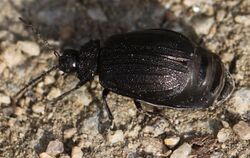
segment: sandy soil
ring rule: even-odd
[[[0,157],[10,158],[37,157],[45,158],[54,157],[62,158],[99,157],[126,157],[130,158],[141,157],[211,157],[215,158],[234,157],[246,158],[250,156],[250,45],[250,0],[232,0],[228,1],[218,0],[199,0],[195,1],[187,0],[105,0],[57,0],[45,0],[41,1],[29,0],[0,0],[0,127]],[[215,105],[205,109],[178,109],[164,108],[161,113],[163,117],[150,117],[138,113],[131,99],[112,93],[108,96],[108,102],[114,117],[114,125],[110,130],[106,130],[107,122],[105,112],[103,116],[101,94],[103,89],[99,83],[97,77],[91,82],[54,104],[38,102],[47,98],[53,98],[74,86],[79,81],[74,75],[64,76],[58,71],[53,72],[22,96],[15,106],[10,103],[13,95],[33,78],[47,70],[58,62],[52,50],[60,51],[67,47],[78,48],[90,39],[99,39],[103,41],[111,35],[118,33],[144,29],[148,28],[166,28],[178,31],[183,33],[196,42],[203,36],[207,48],[220,56],[226,67],[232,74],[236,84],[236,88],[231,98],[221,105]],[[31,22],[35,31],[27,27],[20,21],[19,16]],[[149,105],[143,104],[147,108],[151,109]],[[48,41],[49,45],[44,41]]]

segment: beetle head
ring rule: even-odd
[[[88,72],[92,72],[93,73],[96,71],[98,56],[100,48],[100,46],[99,41],[96,41],[92,40],[90,41],[81,47],[80,51],[79,51],[72,49],[66,49],[64,50],[62,55],[60,56],[59,57],[59,69],[66,73],[72,73],[77,72],[78,76],[82,74],[87,75],[86,73]]]
[[[59,69],[64,72],[66,73],[75,72],[77,71],[77,66],[78,68],[79,63],[78,59],[79,53],[77,50],[71,49],[66,49],[62,52],[64,53],[60,56],[59,57]]]

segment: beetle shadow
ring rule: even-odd
[[[117,2],[114,0],[108,2],[106,0],[95,2],[79,0],[71,1],[64,0],[58,1],[49,0],[36,2],[23,2],[22,7],[15,5],[14,1],[10,0],[9,2],[14,9],[20,14],[22,18],[31,22],[39,31],[42,38],[57,40],[61,42],[61,47],[69,46],[74,48],[78,48],[90,39],[101,39],[102,41],[114,34],[153,28],[163,28],[172,30],[183,33],[192,40],[196,42],[200,40],[200,39],[191,25],[186,22],[185,18],[176,17],[174,13],[156,1],[143,2],[143,0],[131,1],[121,1]],[[30,32],[29,38],[36,36]]]

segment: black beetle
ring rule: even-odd
[[[180,108],[201,108],[210,106],[216,101],[223,101],[230,96],[234,86],[234,83],[231,77],[224,67],[219,57],[197,44],[196,44],[183,35],[173,31],[162,29],[152,29],[148,30],[113,35],[104,42],[104,46],[100,47],[100,40],[92,40],[81,47],[79,51],[71,49],[65,49],[59,57],[59,64],[51,69],[41,76],[34,80],[37,80],[53,70],[57,68],[66,73],[76,73],[80,81],[75,88],[63,94],[60,98],[83,85],[88,81],[92,80],[95,75],[99,75],[100,82],[104,89],[102,97],[110,119],[114,118],[113,117],[108,107],[106,100],[107,95],[111,91],[121,95],[133,98],[136,106],[140,110],[142,110],[140,103],[141,101],[158,106]]]

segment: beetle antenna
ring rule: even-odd
[[[43,39],[40,33],[38,28],[34,27],[34,25],[29,21],[21,17],[19,17],[19,20],[26,26],[24,27],[30,28],[35,36],[35,37],[39,44],[40,43],[44,48],[45,46],[48,50],[53,52],[56,57],[62,56],[61,55],[58,51],[57,52],[53,46],[51,46],[47,40]]]
[[[17,99],[18,101],[20,97],[24,95],[23,94],[27,91],[29,87],[32,88],[36,86],[42,78],[44,78],[46,75],[55,70],[60,66],[57,65],[55,66],[54,66],[48,70],[37,77],[28,82],[25,86],[16,93],[12,98],[14,98],[14,103],[16,103]]]

